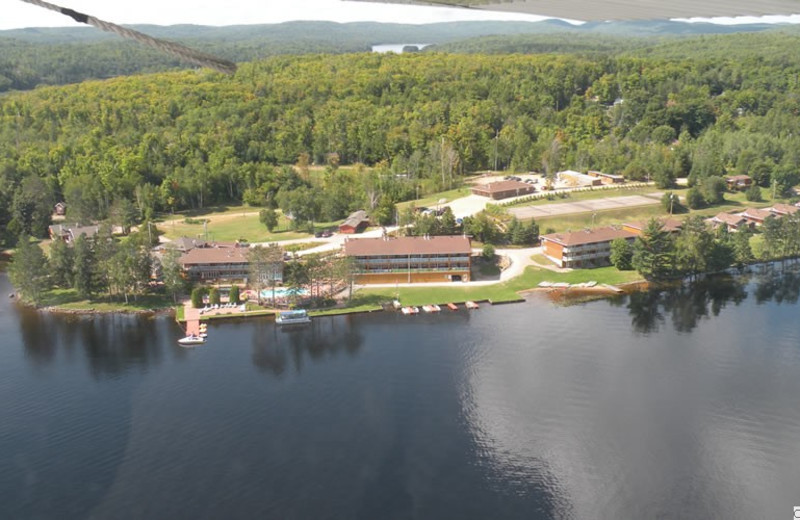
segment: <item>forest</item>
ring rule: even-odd
[[[394,203],[458,186],[465,175],[486,169],[553,172],[563,169],[596,169],[637,179],[652,179],[662,188],[671,187],[675,178],[688,176],[691,183],[732,173],[750,174],[761,185],[783,193],[800,182],[800,134],[798,126],[800,59],[796,52],[798,35],[781,31],[672,40],[651,47],[609,51],[606,55],[561,54],[450,54],[442,53],[275,56],[242,65],[232,78],[206,70],[177,71],[86,82],[0,96],[0,228],[7,246],[21,234],[44,236],[54,201],[65,200],[70,220],[148,220],[158,213],[230,203],[279,208],[298,222],[343,219],[351,210],[366,208],[391,221]]]

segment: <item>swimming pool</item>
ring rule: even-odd
[[[296,289],[292,289],[284,287],[276,287],[274,290],[274,298],[283,298],[291,294],[295,294],[301,296],[308,295],[308,290],[302,288]],[[260,290],[260,297],[263,299],[271,299],[273,296],[273,290],[271,289]]]

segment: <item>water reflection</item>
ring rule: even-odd
[[[296,373],[301,373],[306,359],[318,360],[343,354],[354,355],[362,348],[364,338],[353,318],[345,315],[346,317],[316,318],[310,324],[285,326],[281,327],[270,323],[263,323],[254,329],[252,335],[252,362],[260,370],[278,376],[282,376],[290,364]]]
[[[72,359],[76,352],[82,352],[93,376],[99,378],[118,375],[126,370],[136,367],[145,368],[159,363],[163,354],[161,346],[164,321],[149,315],[127,315],[119,314],[97,315],[61,315],[15,306],[21,337],[27,358],[36,366],[43,367],[54,363],[60,354]]]

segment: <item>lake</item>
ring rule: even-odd
[[[795,505],[800,506],[800,276],[766,275],[561,307],[536,294],[525,303],[416,316],[387,313],[314,319],[311,325],[279,330],[269,319],[212,323],[206,345],[191,349],[177,346],[180,329],[169,317],[115,316],[59,316],[21,309],[5,296],[11,290],[4,274],[0,282],[0,518],[123,519],[184,518],[371,519],[502,519],[789,518]]]

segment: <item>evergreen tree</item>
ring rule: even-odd
[[[620,270],[628,270],[632,269],[633,246],[629,241],[623,238],[617,238],[611,242],[611,253],[610,258],[611,264]]]
[[[656,219],[651,219],[640,236],[636,238],[633,246],[632,267],[648,280],[663,280],[672,274],[674,270],[674,256],[675,250],[674,243],[668,232],[664,230],[663,224]]]
[[[64,241],[57,239],[51,243],[49,254],[50,256],[50,266],[51,280],[56,286],[63,287],[71,287],[74,267],[73,249],[67,245]]]
[[[24,235],[19,238],[18,245],[8,269],[10,281],[21,294],[23,299],[35,304],[39,303],[42,293],[49,288],[49,276],[47,260],[40,246],[31,242],[29,236]]]
[[[715,241],[702,216],[693,215],[687,218],[684,222],[675,244],[676,256],[676,266],[679,271],[693,275],[708,270],[709,256]]]
[[[73,286],[76,290],[79,296],[83,298],[89,298],[94,293],[96,285],[95,281],[96,273],[96,258],[90,241],[86,239],[85,235],[79,235],[73,244],[74,252],[74,267]]]
[[[233,303],[238,305],[240,302],[240,291],[238,286],[237,285],[233,285],[230,290],[229,297],[229,302]]]

